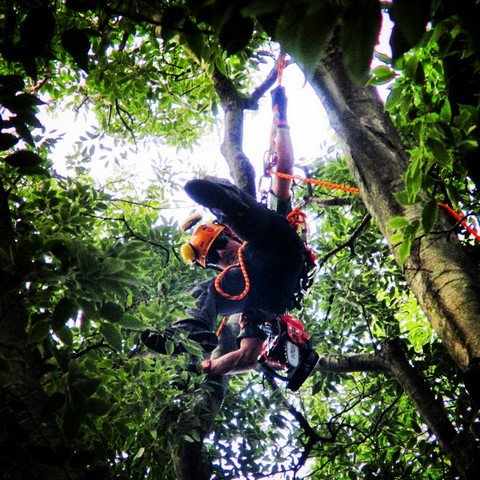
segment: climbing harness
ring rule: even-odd
[[[267,335],[267,339],[264,341],[261,354],[258,360],[260,368],[269,376],[280,379],[287,382],[287,388],[293,391],[298,390],[308,377],[315,366],[319,357],[313,348],[310,339],[310,335],[305,332],[302,322],[288,315],[279,315],[273,324],[265,324],[260,327]]]
[[[307,237],[307,229],[306,214],[298,209],[294,209],[287,215],[287,219],[292,227],[298,234],[304,243],[305,261],[303,270],[300,276],[298,286],[293,296],[293,302],[294,308],[301,308],[301,303],[306,293],[313,283],[318,267],[316,256],[312,249],[309,247]]]

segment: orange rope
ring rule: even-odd
[[[250,282],[246,268],[244,263],[243,254],[243,248],[247,246],[247,242],[244,242],[240,247],[238,251],[239,263],[235,265],[231,265],[224,269],[221,274],[216,277],[214,284],[216,291],[221,295],[226,298],[231,300],[236,301],[243,299],[247,294],[250,288]],[[228,271],[233,268],[239,266],[241,270],[245,283],[245,287],[243,291],[238,295],[231,295],[226,292],[221,288],[220,283],[223,278]]]
[[[294,175],[278,172],[268,169],[266,173],[274,175],[280,178],[282,178],[294,180],[298,180],[303,182],[317,185],[332,189],[340,190],[351,193],[356,194],[360,193],[359,189],[355,188],[328,182],[323,181],[315,179],[302,177],[298,175]]]
[[[218,328],[217,327],[216,336],[218,337],[220,336],[227,322],[229,317],[227,316],[223,316],[223,317],[220,324]]]
[[[340,190],[354,194],[358,194],[360,193],[359,189],[355,188],[314,179],[302,177],[298,175],[292,175],[274,171],[268,168],[265,173],[275,175],[281,178],[298,180],[303,182],[322,186],[326,188]],[[439,203],[438,205],[443,208],[460,224],[472,235],[474,236],[476,240],[480,242],[480,235],[476,229],[471,226],[465,221],[465,217],[457,212],[447,204]]]
[[[441,203],[438,204],[443,208],[458,222],[471,234],[475,237],[476,240],[480,242],[480,235],[477,231],[477,230],[472,227],[465,221],[465,217],[461,215],[450,207],[449,205]]]

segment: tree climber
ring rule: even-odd
[[[216,337],[213,332],[218,315],[226,316],[241,313],[241,331],[238,337],[239,348],[218,358],[202,361],[201,368],[205,373],[216,375],[240,373],[256,367],[267,334],[259,327],[266,323],[273,323],[277,317],[295,306],[295,295],[308,266],[305,244],[285,217],[290,209],[290,180],[274,177],[272,184],[273,206],[276,212],[269,209],[229,182],[217,179],[192,180],[186,183],[185,190],[194,201],[211,210],[219,222],[198,227],[188,243],[181,248],[182,257],[189,263],[220,271],[218,276],[193,288],[191,292],[197,299],[196,308],[189,311],[191,318],[177,322],[163,332],[155,333],[147,331],[142,334],[142,342],[151,349],[160,353],[167,353],[166,341],[172,338],[176,329],[187,330],[189,338],[198,341],[208,353],[216,347]],[[293,169],[293,149],[289,133],[286,115],[287,101],[283,87],[277,87],[272,93],[272,101],[276,117],[276,171],[292,174]],[[181,344],[176,343],[173,354],[184,351]]]

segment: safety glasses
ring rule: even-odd
[[[222,232],[217,238],[212,245],[208,254],[206,261],[207,264],[213,265],[217,265],[220,260],[220,256],[218,250],[224,249],[227,245],[230,237],[226,232]]]

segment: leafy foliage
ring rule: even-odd
[[[138,342],[140,330],[162,328],[180,317],[192,301],[184,289],[203,276],[182,266],[174,252],[182,237],[174,219],[162,216],[181,180],[169,164],[158,166],[156,182],[142,189],[122,178],[105,187],[96,186],[85,167],[94,152],[94,141],[107,134],[139,141],[153,135],[179,147],[192,147],[215,120],[218,100],[209,79],[215,68],[229,76],[242,94],[252,87],[251,76],[264,57],[258,50],[268,36],[279,41],[311,74],[337,24],[343,24],[342,44],[350,71],[358,81],[366,78],[380,20],[380,4],[371,0],[355,2],[264,1],[238,2],[121,2],[116,8],[98,0],[67,0],[36,8],[28,2],[8,1],[1,6],[0,102],[2,106],[0,129],[0,210],[1,242],[11,233],[12,241],[0,249],[0,288],[3,305],[20,304],[24,310],[13,336],[15,348],[4,348],[0,357],[0,379],[16,371],[20,362],[14,355],[21,344],[40,388],[35,425],[55,425],[62,448],[47,447],[13,416],[26,402],[6,402],[6,389],[2,383],[1,462],[10,478],[31,476],[44,466],[59,465],[82,470],[90,478],[174,478],[170,449],[176,441],[201,442],[209,415],[201,410],[203,397],[209,393],[202,376],[187,374],[188,355],[167,361],[148,355]],[[212,478],[238,478],[283,473],[285,477],[338,478],[453,478],[455,474],[406,396],[382,373],[347,373],[316,372],[295,398],[279,388],[273,394],[256,373],[233,379],[219,418],[206,440],[208,460],[213,462]],[[478,100],[454,88],[451,59],[461,60],[475,85],[477,68],[472,29],[429,3],[395,0],[392,15],[396,22],[391,43],[395,61],[377,68],[372,83],[396,79],[387,107],[412,155],[400,199],[405,204],[424,202],[422,219],[393,218],[391,228],[401,231],[402,255],[405,259],[416,236],[433,230],[439,201],[446,201],[476,214],[476,175],[470,157],[478,148]],[[367,217],[360,199],[353,199],[347,207],[326,207],[308,202],[312,244],[322,268],[300,314],[321,353],[331,355],[374,354],[384,342],[401,337],[412,361],[446,405],[460,433],[472,443],[478,438],[478,420],[461,385],[461,377],[439,343],[388,252],[387,246]],[[101,132],[87,132],[71,160],[70,177],[57,176],[48,160],[53,141],[38,132],[37,108],[45,101],[64,102],[70,107],[89,106],[99,115]],[[310,175],[343,184],[352,182],[340,157],[311,163]],[[297,187],[296,197],[310,199],[331,194]],[[434,18],[435,25],[422,37],[427,20]],[[419,198],[420,190],[428,192],[429,198]],[[190,344],[194,360],[199,349]]]
[[[461,65],[465,62],[472,68],[470,82],[476,82],[472,51],[458,50],[463,43],[464,34],[454,19],[446,19],[430,30],[417,48],[399,61],[402,73],[393,86],[387,102],[387,107],[410,150],[410,162],[404,179],[406,188],[397,198],[407,206],[421,201],[424,205],[422,218],[406,221],[403,226],[404,258],[408,255],[411,242],[417,234],[420,226],[426,234],[431,233],[438,211],[438,203],[448,203],[458,210],[462,209],[474,215],[478,212],[475,196],[477,178],[470,165],[478,147],[477,121],[478,115],[478,102],[475,96],[458,98],[460,85],[454,77],[447,77],[447,69],[452,72],[459,68],[463,76],[466,72]],[[429,198],[419,198],[420,189],[429,193]]]

